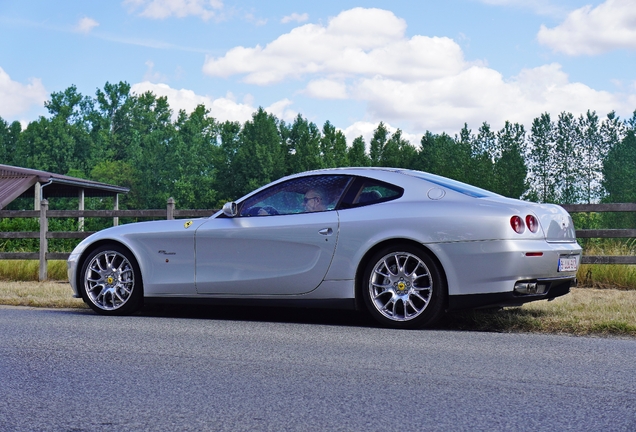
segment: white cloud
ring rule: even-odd
[[[348,99],[346,84],[341,81],[330,79],[319,79],[309,82],[306,88],[303,92],[307,96],[319,99]]]
[[[137,94],[141,94],[149,91],[158,96],[166,96],[175,117],[180,109],[189,113],[193,111],[198,105],[203,104],[210,110],[210,115],[221,122],[226,120],[244,122],[250,119],[252,114],[256,110],[252,105],[241,103],[237,103],[230,93],[225,97],[215,99],[209,96],[205,96],[197,95],[194,91],[185,89],[174,89],[167,85],[162,83],[157,84],[146,81],[132,85],[131,91]]]
[[[267,23],[267,19],[258,17],[256,16],[252,13],[247,13],[244,15],[244,19],[248,22],[256,26],[262,26],[266,24]]]
[[[265,108],[265,112],[266,111],[287,122],[291,122],[295,119],[298,114],[297,112],[288,108],[293,102],[285,97],[285,99],[278,101],[271,105]]]
[[[511,80],[505,80],[497,71],[484,67],[472,66],[457,74],[433,80],[408,83],[378,77],[369,79],[362,79],[355,83],[352,92],[357,99],[367,100],[368,106],[368,115],[375,119],[393,122],[407,123],[415,130],[422,132],[429,130],[436,132],[446,131],[451,134],[457,132],[465,122],[476,126],[487,120],[494,128],[501,128],[505,121],[518,122],[529,126],[534,118],[544,112],[556,113],[567,111],[577,115],[588,110],[595,110],[602,115],[612,110],[628,112],[636,99],[635,95],[623,95],[595,90],[581,83],[571,83],[559,64],[553,64],[525,70]]]
[[[365,142],[367,153],[369,150],[369,146],[375,130],[378,126],[379,122],[358,121],[343,130],[343,134],[345,135],[348,145],[351,146],[353,142],[357,137],[362,136]],[[420,134],[410,134],[402,131],[401,137],[409,142],[416,147],[419,145],[422,135]],[[392,134],[396,132],[398,128],[393,126],[388,123],[384,122],[384,125],[388,131]]]
[[[355,8],[341,13],[330,20],[327,26],[308,24],[296,28],[262,48],[259,44],[253,48],[237,47],[230,50],[221,58],[206,58],[203,71],[210,76],[227,77],[233,75],[244,75],[244,82],[261,85],[266,85],[311,74],[339,74],[347,76],[364,75],[372,76],[377,74],[406,81],[443,76],[460,70],[464,63],[463,54],[460,47],[449,38],[415,36],[410,39],[405,38],[406,23],[388,10]]]
[[[32,78],[29,80],[29,84],[24,84],[11,80],[10,76],[0,67],[0,117],[9,118],[22,114],[31,109],[36,105],[43,106],[43,103],[48,99],[48,94],[43,85],[40,79]]]
[[[223,18],[219,11],[223,9],[223,4],[222,0],[124,0],[123,5],[127,6],[131,12],[135,12],[140,9],[139,15],[145,17],[153,19],[164,19],[173,16],[180,18],[188,16],[199,16],[205,21],[213,18],[218,20]]]
[[[530,10],[538,15],[559,16],[563,16],[566,12],[564,6],[553,0],[478,0],[482,3],[495,6],[515,7],[517,8]]]
[[[290,15],[286,16],[281,19],[281,23],[297,22],[299,23],[307,21],[309,19],[309,15],[307,13],[299,14],[294,12]]]
[[[622,93],[598,91],[582,83],[572,82],[559,64],[550,64],[522,70],[517,76],[507,78],[481,61],[466,61],[460,46],[452,39],[419,35],[405,36],[406,23],[391,12],[377,9],[355,8],[341,13],[329,21],[327,25],[308,24],[297,27],[262,47],[235,47],[221,57],[205,59],[204,72],[209,75],[222,77],[239,76],[245,82],[260,85],[271,85],[281,81],[292,82],[298,80],[302,94],[316,99],[353,100],[365,102],[368,111],[361,117],[374,126],[380,121],[397,125],[404,130],[420,134],[426,131],[457,133],[465,122],[476,127],[486,120],[495,128],[501,128],[506,120],[522,123],[528,127],[537,116],[546,111],[556,114],[566,110],[576,115],[594,109],[601,115],[615,109],[621,116],[630,115],[636,104],[636,94],[630,89]]]
[[[573,11],[568,15],[564,22],[553,28],[548,28],[542,25],[537,36],[538,41],[558,52],[573,56],[580,55],[594,55],[620,48],[636,50],[636,5],[633,0],[608,0],[594,8],[589,5]]]
[[[75,27],[75,31],[82,33],[87,34],[91,32],[93,28],[99,26],[99,23],[95,20],[91,18],[87,17],[84,17],[80,19]]]
[[[220,122],[228,120],[243,123],[251,119],[253,114],[258,108],[254,106],[254,101],[252,95],[246,95],[242,103],[237,102],[233,94],[228,92],[225,97],[215,98],[196,94],[194,91],[186,89],[175,89],[166,84],[146,81],[131,85],[131,91],[139,95],[149,91],[157,96],[166,97],[175,117],[178,115],[179,110],[183,110],[187,113],[191,113],[198,105],[203,105],[210,110],[210,115]],[[292,121],[298,113],[288,108],[293,102],[286,98],[272,104],[264,109],[268,112],[285,121]]]
[[[145,62],[147,68],[143,78],[144,81],[155,82],[163,82],[168,81],[167,77],[163,74],[154,70],[154,62],[149,60]]]

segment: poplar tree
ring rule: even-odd
[[[370,166],[370,160],[366,153],[366,146],[363,136],[358,136],[360,137],[355,138],[351,146],[348,151],[347,155],[349,163],[353,167],[365,167]]]
[[[346,139],[342,131],[338,130],[327,120],[323,126],[321,139],[320,140],[320,152],[323,166],[326,168],[335,167],[345,167],[349,165]]]
[[[581,132],[579,126],[574,117],[571,113],[562,112],[557,121],[555,132],[555,149],[556,177],[558,196],[558,202],[564,204],[577,203],[581,196],[580,182],[581,174],[581,162],[580,158],[581,138]]]
[[[289,130],[289,134],[287,140],[287,172],[288,174],[317,169],[322,167],[322,161],[320,155],[320,146],[321,136],[320,131],[314,123],[308,121],[299,114]]]
[[[577,150],[581,167],[581,173],[580,177],[581,187],[581,200],[586,203],[591,203],[599,200],[603,194],[601,182],[602,176],[602,163],[606,156],[608,149],[608,144],[603,138],[601,133],[599,119],[595,112],[591,112],[588,110],[585,116],[581,115],[578,121],[578,126],[581,136],[581,144]]]
[[[498,150],[493,169],[494,174],[493,191],[508,197],[515,198],[520,198],[528,190],[526,179],[528,170],[524,159],[525,147],[525,130],[523,126],[517,123],[512,124],[506,120],[504,127],[496,133]]]
[[[376,129],[374,131],[373,136],[370,142],[370,148],[369,155],[372,166],[380,166],[382,159],[384,150],[388,140],[390,134],[383,122],[380,122]]]
[[[550,117],[550,114],[546,112],[533,120],[529,138],[530,146],[530,150],[528,154],[528,165],[530,173],[530,183],[531,191],[529,198],[536,201],[546,203],[552,203],[556,202],[556,154],[554,137],[555,131],[555,126]]]

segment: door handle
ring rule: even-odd
[[[327,236],[329,236],[333,234],[333,232],[332,228],[326,228],[319,230],[319,234]]]

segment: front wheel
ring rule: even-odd
[[[418,248],[408,245],[387,247],[375,254],[369,261],[365,269],[362,288],[365,304],[372,317],[385,326],[395,328],[420,328],[432,325],[442,316],[444,309],[444,301],[446,294],[446,286],[440,270],[434,260],[427,254]]]
[[[133,313],[141,307],[143,300],[143,290],[140,270],[135,259],[129,251],[120,245],[111,244],[99,247],[90,253],[84,262],[80,275],[80,287],[84,301],[97,313],[105,315],[124,315]]]

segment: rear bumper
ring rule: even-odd
[[[543,279],[536,279],[531,282],[546,284],[547,288],[544,294],[528,294],[522,295],[513,291],[500,293],[453,295],[449,296],[448,310],[473,309],[491,307],[503,307],[520,306],[525,303],[540,300],[550,300],[569,293],[571,287],[575,287],[577,283],[576,277],[572,277]]]

